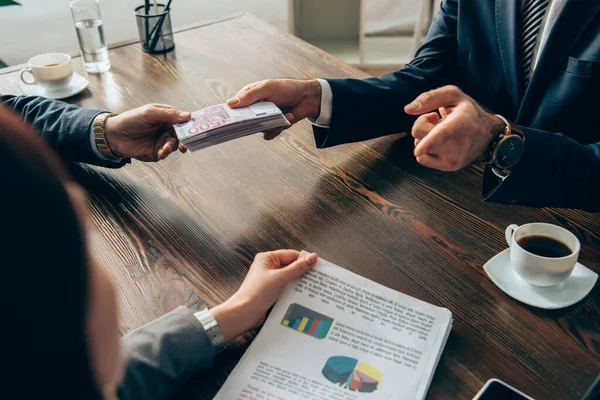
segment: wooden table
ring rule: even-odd
[[[542,221],[558,224],[571,230],[582,240],[581,262],[600,273],[600,215],[570,210],[538,209],[484,203],[480,195],[481,168],[475,166],[457,173],[443,173],[420,167],[412,155],[412,141],[395,136],[322,150],[316,149],[308,122],[301,122],[274,141],[266,142],[256,135],[194,153],[172,155],[166,162],[147,164],[136,162],[119,170],[83,166],[72,169],[76,179],[89,191],[91,207],[87,215],[92,229],[91,247],[110,269],[121,297],[121,326],[123,334],[183,304],[193,309],[215,305],[230,296],[240,284],[255,253],[280,248],[315,250],[324,258],[403,293],[452,310],[455,324],[429,391],[429,399],[470,399],[490,377],[500,378],[539,399],[575,399],[582,395],[600,370],[600,291],[597,286],[582,302],[563,310],[549,311],[529,307],[510,298],[490,281],[481,266],[505,247],[504,228],[511,223]],[[181,30],[175,36],[176,50],[164,57],[144,54],[138,43],[122,44],[111,50],[112,71],[101,75],[89,75],[91,87],[73,100],[78,105],[121,111],[151,102],[163,102],[191,111],[223,101],[249,82],[272,77],[362,77],[361,72],[247,14],[227,20]],[[182,399],[211,399],[248,346],[249,335],[236,346],[217,357],[215,369],[192,380],[176,395]],[[16,68],[0,71],[0,93],[20,93]]]

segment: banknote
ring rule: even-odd
[[[176,134],[183,145],[191,150],[196,150],[266,130],[290,125],[279,108],[271,102],[259,102],[247,107],[233,109],[225,104],[218,104],[193,112],[191,120],[175,126]]]

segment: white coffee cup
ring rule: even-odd
[[[28,62],[28,67],[20,70],[20,78],[26,85],[39,85],[45,89],[51,91],[62,89],[67,85],[72,77],[73,73],[71,62],[71,58],[68,54],[60,53],[47,53],[32,57]],[[26,75],[31,76],[26,80]]]
[[[571,274],[577,262],[580,249],[580,243],[576,236],[564,228],[555,225],[544,223],[531,223],[520,226],[514,224],[507,227],[505,234],[506,240],[510,248],[510,257],[512,266],[517,274],[521,276],[525,281],[534,286],[543,287],[547,287],[556,285],[567,279]],[[529,236],[544,236],[560,242],[565,245],[571,250],[570,254],[563,257],[546,257],[534,254],[522,248],[518,242],[522,239]]]

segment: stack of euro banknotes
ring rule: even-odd
[[[233,109],[225,104],[220,104],[208,107],[192,113],[191,119],[184,123],[176,125],[175,129],[178,139],[187,149],[194,151],[274,128],[285,127],[291,125],[280,110],[274,103],[263,101],[254,104],[248,107]]]

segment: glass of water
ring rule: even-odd
[[[92,73],[99,73],[108,71],[110,67],[108,52],[105,41],[99,4],[97,0],[76,0],[70,3],[70,6],[83,59],[85,70]]]

